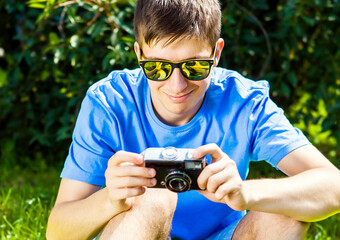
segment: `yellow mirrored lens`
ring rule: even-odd
[[[182,71],[185,75],[186,73],[186,77],[191,80],[199,79],[203,79],[207,77],[209,73],[210,69],[210,66],[208,61],[200,61],[196,60],[198,61],[191,61],[185,62],[182,66]]]
[[[171,69],[171,65],[167,63],[154,61],[149,61],[151,62],[146,62],[144,66],[144,70],[147,77],[148,78],[152,80],[162,80],[166,79],[170,75]]]

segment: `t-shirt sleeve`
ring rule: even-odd
[[[258,161],[265,160],[275,167],[283,157],[292,151],[300,147],[310,143],[300,129],[294,128],[284,114],[284,111],[275,104],[269,97],[269,87],[262,89],[262,93],[253,99],[254,102],[252,111],[249,117],[249,125],[250,127],[248,132],[250,136],[251,145],[250,154],[252,161]]]
[[[115,145],[115,141],[112,135],[114,133],[116,124],[115,124],[113,119],[107,108],[95,94],[89,90],[86,95],[82,103],[73,134],[72,141],[61,175],[62,178],[67,178],[81,181],[96,185],[105,185],[105,178],[104,174],[107,167],[107,163],[109,159],[114,153]]]

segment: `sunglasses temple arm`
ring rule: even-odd
[[[213,59],[213,64],[215,64],[215,62],[217,51],[217,42],[216,42],[214,50]]]
[[[138,63],[140,63],[141,59],[141,50],[139,46],[138,47]]]

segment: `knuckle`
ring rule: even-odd
[[[204,181],[200,176],[197,180],[198,185],[201,189],[205,188]]]
[[[120,150],[116,152],[115,153],[112,157],[114,159],[116,159],[122,156],[123,155],[125,151],[124,150]]]
[[[108,179],[112,177],[113,176],[115,176],[115,167],[108,167],[105,172],[104,174],[106,179]]]
[[[133,186],[134,184],[134,182],[132,178],[130,177],[128,177],[124,179],[124,185],[127,186]]]
[[[235,184],[235,190],[241,190],[243,187],[243,182],[241,181],[237,181]]]
[[[126,151],[122,150],[119,150],[114,154],[116,155],[120,155]]]
[[[218,191],[221,196],[225,196],[226,195],[229,193],[229,189],[225,186],[221,186],[218,190]]]
[[[125,187],[123,190],[124,196],[128,196],[131,195],[131,194],[133,190],[133,189]]]
[[[214,148],[218,148],[218,145],[215,143],[211,143],[211,146]]]
[[[228,159],[225,164],[227,165],[225,166],[232,167],[236,167],[237,166],[235,162],[235,161]]]
[[[109,172],[109,170],[106,170],[104,174],[106,180],[107,179],[108,179],[110,175]]]
[[[106,179],[110,179],[112,175],[113,175],[112,170],[111,168],[107,168],[104,174]]]
[[[213,168],[212,165],[209,165],[205,167],[204,171],[205,171],[207,175],[212,175],[214,172],[212,168]]]
[[[147,168],[138,168],[138,173],[142,175],[140,176],[149,177],[150,177],[149,169]]]
[[[108,162],[108,167],[109,167],[113,165],[115,161],[115,155],[111,156]]]
[[[209,183],[213,185],[217,185],[219,182],[218,178],[215,176],[211,176],[209,179]]]

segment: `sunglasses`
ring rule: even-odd
[[[174,69],[175,68],[179,68],[184,77],[189,80],[196,81],[202,80],[208,77],[210,73],[212,67],[215,61],[216,49],[217,48],[215,45],[213,56],[213,58],[209,59],[191,59],[183,61],[177,62],[173,62],[161,60],[141,60],[142,50],[140,50],[138,60],[139,60],[139,64],[143,71],[145,75],[149,80],[156,81],[163,81],[168,79],[171,75]]]

